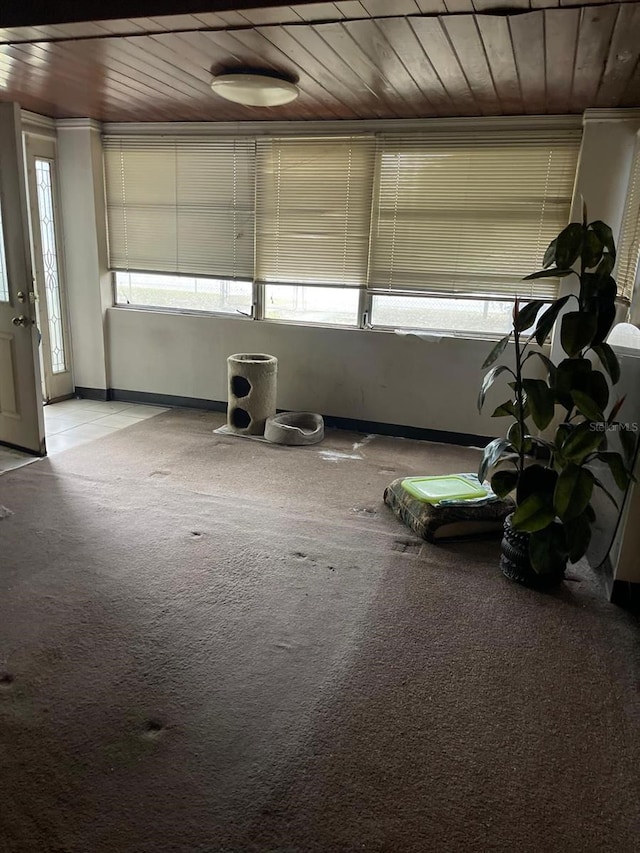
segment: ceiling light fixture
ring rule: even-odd
[[[215,77],[210,85],[214,92],[225,99],[247,106],[272,107],[283,105],[296,99],[299,95],[299,89],[295,84],[283,78],[262,73],[224,73]]]

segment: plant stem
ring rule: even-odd
[[[518,480],[524,469],[524,447],[525,425],[523,396],[522,379],[522,353],[520,347],[520,335],[514,323],[514,338],[516,361],[516,389],[518,417],[518,421],[520,428],[520,445],[518,449],[519,460],[518,473]]]

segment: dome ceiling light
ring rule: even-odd
[[[215,76],[210,86],[214,92],[227,100],[247,106],[266,107],[280,106],[291,102],[299,96],[299,89],[295,84],[283,78],[264,73],[223,73]]]

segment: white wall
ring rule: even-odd
[[[582,195],[587,205],[589,220],[601,219],[611,227],[616,241],[619,237],[637,134],[640,124],[640,119],[634,109],[627,118],[624,110],[612,111],[591,110],[585,114],[584,126],[576,188],[576,196]],[[581,211],[577,204],[574,208],[574,219],[581,219]]]
[[[610,226],[617,244],[619,239],[640,119],[640,113],[635,110],[589,110],[584,114],[583,133],[572,208],[572,221],[582,221],[582,200],[586,203],[589,221],[601,220]],[[569,276],[562,280],[561,293],[578,292],[576,276]],[[556,362],[564,358],[558,336],[553,336],[552,357]],[[574,303],[571,299],[563,313],[573,310]],[[619,320],[624,320],[626,311],[622,308]]]
[[[60,166],[76,387],[106,388],[225,401],[226,397],[226,356],[237,351],[267,351],[281,358],[278,406],[288,409],[309,409],[329,415],[457,432],[491,435],[499,432],[502,425],[476,412],[475,401],[482,375],[481,364],[490,346],[488,342],[450,338],[434,344],[375,331],[325,328],[110,308],[110,286],[106,270],[102,175],[95,127],[73,121],[61,123],[59,131]],[[632,141],[639,122],[634,110],[633,129],[630,120],[619,121],[619,111],[606,121],[587,119],[576,187],[588,201],[590,218],[602,218],[618,231],[632,156]]]
[[[93,122],[72,120],[58,122],[58,166],[67,294],[70,317],[74,379],[76,387],[109,388],[107,351],[108,347],[108,335],[105,328],[106,312],[112,301],[107,262],[104,199],[102,176],[102,154],[99,126]]]
[[[492,344],[486,341],[446,338],[437,344],[379,331],[324,328],[192,315],[174,315],[115,307],[109,311],[110,369],[112,387],[122,390],[134,390],[223,401],[227,399],[226,357],[236,352],[266,352],[279,358],[278,405],[282,409],[318,411],[325,415],[492,436],[500,425],[476,411],[476,400],[483,373],[481,366]],[[503,388],[497,389],[488,404],[502,402],[507,396]]]

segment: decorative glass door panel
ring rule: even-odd
[[[46,402],[71,395],[74,389],[71,368],[71,356],[64,285],[64,274],[56,199],[55,143],[52,139],[28,136],[26,141],[31,222],[32,249],[35,274],[35,290],[38,308],[38,322],[41,335],[41,348],[40,355],[43,378],[43,394]]]

